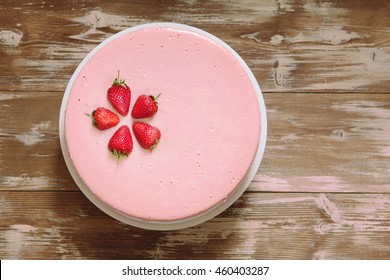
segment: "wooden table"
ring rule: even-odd
[[[0,259],[390,259],[390,1],[292,1],[255,0],[233,1],[123,1],[13,1],[0,1]],[[217,217],[201,225],[183,230],[160,232],[137,229],[114,220],[95,207],[80,191],[68,172],[60,149],[58,127],[59,110],[64,91],[73,72],[87,53],[103,40],[124,29],[140,24],[159,21],[178,22],[201,28],[217,36],[233,47],[246,61],[254,73],[263,91],[267,109],[269,130],[264,159],[253,182],[245,193],[234,205]]]

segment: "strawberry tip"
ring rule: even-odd
[[[159,140],[160,139],[156,139],[155,143],[148,149],[152,151],[154,148],[156,148],[157,144],[158,146]]]
[[[118,69],[118,75],[114,80],[112,86],[118,86],[118,85],[123,87],[126,88],[125,79],[121,80],[120,77],[120,72]]]
[[[84,114],[90,118],[92,119],[92,123],[96,128],[96,121],[94,117],[95,111],[97,110],[94,110],[91,114],[85,113]]]
[[[161,93],[159,93],[159,94],[155,96],[152,95],[148,96],[152,99],[156,106],[156,113],[158,110],[158,103],[157,99],[160,97]]]
[[[112,152],[113,154],[118,160],[123,157],[128,157],[128,155],[122,152],[118,152],[115,148]]]
[[[161,95],[161,93],[159,93],[159,94],[155,96],[153,95],[149,95],[149,96],[153,101],[157,102],[157,100]]]

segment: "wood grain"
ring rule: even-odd
[[[0,1],[0,259],[390,259],[390,43],[390,2],[382,0],[373,1],[261,0],[226,1],[220,0],[204,1],[182,0],[156,1],[122,1],[83,0],[67,1],[50,0],[40,1]],[[84,57],[103,40],[120,31],[139,24],[158,21],[183,23],[201,28],[217,36],[233,47],[246,61],[256,77],[264,94],[268,118],[268,136],[264,158],[255,178],[243,196],[231,207],[217,217],[199,226],[177,231],[156,232],[137,229],[118,222],[101,212],[81,193],[68,172],[61,153],[58,132],[58,116],[63,93],[72,74]]]
[[[388,39],[390,27],[387,17],[390,11],[390,4],[386,1],[313,1],[248,1],[219,1],[208,1],[161,1],[134,1],[130,4],[126,1],[119,1],[115,5],[102,1],[73,1],[67,4],[55,1],[25,3],[21,1],[6,1],[1,5],[0,14],[2,21],[0,27],[0,53],[3,62],[0,66],[0,90],[63,91],[72,73],[85,55],[104,39],[119,31],[141,23],[160,21],[173,21],[196,26],[216,35],[229,44],[245,59],[257,78],[264,92],[351,92],[388,92],[390,69],[390,43]]]
[[[389,250],[390,226],[388,218],[390,214],[390,196],[374,194],[369,195],[349,194],[276,194],[253,193],[244,195],[230,208],[221,215],[199,226],[182,230],[161,232],[143,230],[134,228],[115,221],[96,208],[79,192],[27,192],[23,194],[12,192],[2,192],[0,198],[7,206],[1,210],[2,218],[0,224],[0,255],[4,259],[34,259],[38,258],[51,259],[231,259],[348,259],[352,256],[356,259],[368,259],[389,258]]]
[[[349,192],[390,192],[390,99],[388,94],[343,94],[339,95],[329,94],[293,94],[289,95],[281,94],[273,94],[265,95],[268,119],[268,129],[267,144],[264,159],[257,175],[250,189],[266,191]]]

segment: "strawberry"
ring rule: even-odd
[[[119,118],[115,113],[108,109],[104,107],[98,107],[97,109],[93,111],[91,115],[86,114],[92,118],[92,124],[97,128],[100,130],[105,130],[115,126],[120,122]]]
[[[132,138],[129,127],[127,125],[123,125],[116,131],[115,131],[108,144],[108,148],[118,159],[123,156],[128,156],[132,151],[133,147],[133,143]]]
[[[161,136],[160,130],[157,128],[147,123],[143,122],[134,122],[132,126],[133,131],[136,138],[142,148],[152,150],[156,147],[160,140]]]
[[[118,77],[114,80],[112,85],[107,91],[107,97],[109,101],[112,105],[121,115],[126,116],[128,113],[130,104],[131,96],[131,91],[129,87],[125,82],[125,80],[120,80],[119,75],[119,70],[118,72]]]
[[[160,94],[156,96],[148,95],[142,95],[138,97],[134,105],[131,113],[132,117],[137,119],[150,117],[154,115],[157,111],[158,109],[158,104],[157,100],[160,95]]]

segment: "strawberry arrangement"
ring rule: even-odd
[[[112,84],[107,91],[107,98],[109,102],[118,113],[123,116],[127,115],[129,111],[131,99],[131,89],[124,81],[119,78],[119,70],[118,77],[114,79]],[[108,144],[108,148],[113,154],[118,159],[124,156],[128,156],[133,151],[133,141],[129,126],[122,124],[114,133],[110,139]],[[132,129],[138,143],[143,149],[152,150],[156,147],[160,140],[161,136],[160,130],[156,127],[142,121],[137,121],[132,124]],[[141,119],[151,117],[157,113],[158,109],[158,104],[157,100],[160,94],[156,96],[148,95],[140,95],[137,99],[132,109],[131,114],[134,119]],[[99,107],[91,113],[86,115],[91,117],[93,126],[100,130],[107,130],[119,124],[120,120],[117,114],[105,107]]]

